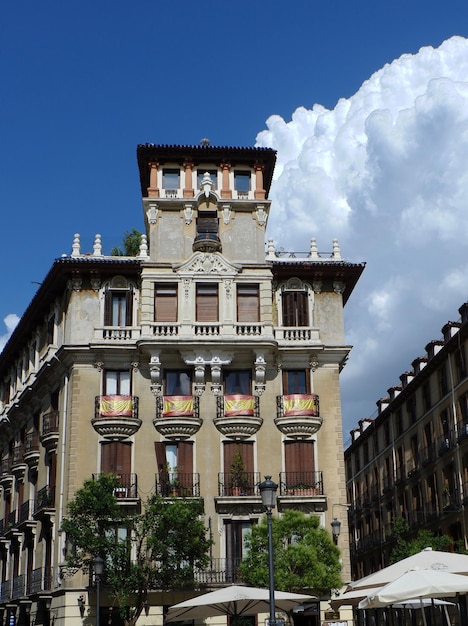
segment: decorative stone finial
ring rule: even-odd
[[[333,260],[342,260],[339,244],[337,239],[333,239]]]
[[[312,238],[310,244],[310,255],[309,255],[311,259],[318,259],[319,257],[317,245],[316,238]]]
[[[139,250],[139,257],[147,258],[148,257],[148,253],[147,238],[145,234],[142,234],[141,239]]]
[[[76,257],[80,256],[80,236],[77,232],[74,236],[71,255],[72,257]]]
[[[102,248],[101,235],[96,233],[95,237],[93,249],[93,256],[102,256]]]

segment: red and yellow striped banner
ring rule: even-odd
[[[132,416],[132,396],[116,395],[112,395],[110,396],[101,396],[100,401],[100,415],[103,417],[126,416]]]
[[[237,416],[242,415],[253,416],[255,407],[254,400],[254,396],[248,395],[237,394],[235,395],[228,395],[224,397],[224,410],[225,416]]]
[[[193,401],[193,396],[164,396],[163,417],[180,416],[192,416],[194,412]]]
[[[292,394],[283,396],[284,415],[287,416],[299,415],[308,416],[318,416],[318,405],[317,396],[306,394]]]

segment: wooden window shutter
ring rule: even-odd
[[[259,321],[259,285],[237,285],[237,321],[247,323]]]
[[[106,289],[104,299],[104,326],[112,326],[112,292]]]
[[[128,326],[132,326],[133,324],[133,290],[130,290],[126,292],[126,298],[125,321],[125,325]]]
[[[193,473],[193,444],[190,442],[178,442],[177,451],[177,464],[178,470],[182,473],[190,474]]]
[[[282,299],[282,316],[283,326],[290,327],[295,326],[295,308],[294,293],[290,292],[284,292]]]
[[[163,285],[155,285],[155,322],[177,322],[177,284]]]
[[[166,467],[166,453],[164,444],[160,442],[154,442],[155,451],[156,457],[156,461],[158,469],[158,472],[165,471]]]
[[[101,472],[106,473],[129,474],[131,471],[131,443],[121,442],[115,441],[117,442],[107,442],[101,444]]]
[[[298,472],[302,471],[307,472],[311,472],[315,470],[314,451],[314,442],[304,441],[288,441],[284,443],[285,449],[285,468],[286,472]]]
[[[226,442],[223,449],[224,453],[224,472],[229,473],[234,456],[239,449],[240,454],[241,454],[246,472],[254,472],[254,464],[253,443],[243,442]]]
[[[197,284],[196,305],[196,319],[200,322],[218,322],[218,284]]]
[[[297,302],[297,326],[309,326],[308,311],[308,306],[307,293],[303,292],[296,292]]]

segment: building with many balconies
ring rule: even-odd
[[[61,525],[68,503],[85,479],[112,471],[120,480],[115,494],[123,507],[137,507],[154,490],[164,496],[203,498],[205,518],[214,542],[209,571],[196,573],[203,586],[235,582],[245,534],[263,513],[258,485],[267,473],[279,482],[277,513],[291,506],[316,515],[327,529],[346,499],[339,375],[351,349],[344,340],[343,309],[365,265],[343,261],[336,240],[327,254],[319,253],[314,239],[306,253],[281,253],[270,239],[265,252],[265,233],[270,207],[269,193],[276,153],[269,149],[198,146],[162,146],[147,144],[137,147],[145,228],[137,257],[105,256],[101,236],[96,234],[92,252],[83,254],[79,234],[74,237],[70,255],[57,258],[0,356],[1,527],[0,532],[0,609],[6,622],[14,616],[21,622],[80,624],[84,614],[94,620],[88,574],[65,567],[67,544]],[[342,551],[344,580],[349,578],[350,567],[345,516],[341,516],[344,528],[338,543]],[[147,612],[152,623],[162,623],[162,608],[155,589]],[[102,617],[106,624],[110,613],[103,596]]]
[[[413,360],[412,369],[401,374],[399,384],[388,389],[388,395],[377,401],[378,413],[376,418],[360,420],[358,427],[351,432],[352,441],[345,451],[346,463],[352,574],[354,580],[388,565],[396,538],[392,532],[394,519],[403,518],[407,525],[406,539],[410,540],[416,537],[420,529],[428,529],[436,535],[445,534],[452,538],[452,549],[466,550],[468,543],[468,515],[466,506],[468,501],[468,383],[466,360],[468,344],[468,306],[465,302],[459,309],[460,319],[455,322],[448,322],[442,329],[442,338],[427,343],[424,355]]]

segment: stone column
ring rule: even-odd
[[[191,198],[194,196],[193,181],[193,162],[187,161],[183,163],[185,170],[185,186],[183,190],[183,198]]]
[[[222,173],[222,179],[221,198],[228,199],[232,199],[232,191],[230,188],[229,180],[229,176],[231,165],[228,163],[221,163]]]
[[[263,186],[263,176],[264,166],[260,164],[254,164],[255,176],[255,184],[254,199],[265,199],[266,192]]]
[[[147,189],[148,197],[156,198],[160,198],[160,193],[158,188],[158,184],[157,180],[159,163],[155,162],[149,163],[150,173],[150,184]]]

